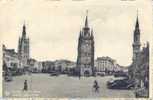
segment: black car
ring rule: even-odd
[[[60,74],[57,72],[54,72],[50,73],[50,76],[58,76]]]
[[[107,87],[110,89],[130,89],[134,88],[134,82],[127,79],[124,79],[120,80],[115,80],[112,82],[107,82]]]

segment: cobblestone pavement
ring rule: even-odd
[[[13,77],[13,81],[9,82],[3,82],[3,95],[6,97],[32,97],[66,97],[73,98],[77,97],[84,98],[91,97],[89,98],[96,97],[107,97],[105,98],[111,97],[116,98],[121,97],[123,98],[134,97],[134,92],[131,90],[115,90],[107,89],[106,84],[106,82],[112,78],[114,78],[113,76],[97,77],[81,77],[81,79],[80,79],[77,77],[69,77],[65,75],[57,76],[51,76],[48,74],[34,74],[30,75],[26,75]],[[100,88],[100,92],[98,93],[94,93],[92,89],[93,83],[95,79],[98,81]],[[27,80],[28,82],[28,91],[23,91],[24,80]]]

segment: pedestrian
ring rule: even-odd
[[[95,79],[93,87],[95,92],[96,94],[96,92],[99,93],[99,86],[97,81]]]
[[[81,76],[79,73],[79,81],[81,77]]]
[[[28,87],[27,80],[24,81],[24,86],[23,91],[27,91],[28,89]]]

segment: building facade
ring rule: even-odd
[[[58,60],[54,61],[55,69],[56,70],[62,72],[74,66],[75,63],[71,61],[62,59],[63,60]]]
[[[34,72],[42,72],[42,62],[38,61],[34,59],[30,58],[29,60],[28,58],[28,63],[29,69],[28,67],[29,71]]]
[[[47,73],[53,71],[55,71],[55,65],[53,61],[43,61],[42,64],[42,71],[43,73]]]
[[[26,27],[27,26],[23,25],[22,35],[23,36],[19,37],[18,46],[18,55],[21,63],[21,67],[22,66],[24,67],[22,68],[27,67],[27,62],[30,57],[29,46],[29,38],[27,38],[26,33]]]
[[[4,44],[2,48],[3,54],[3,72],[5,70],[6,72],[6,69],[15,69],[20,68],[20,63],[18,58],[18,54],[16,53],[14,49],[7,49]]]
[[[85,21],[85,25],[83,29],[81,30],[80,31],[79,39],[78,40],[78,49],[77,64],[76,69],[79,75],[83,76],[88,75],[94,75],[94,41],[93,30],[90,29],[88,23],[88,16],[87,14]]]
[[[140,86],[143,87],[144,87],[148,89],[149,89],[149,44],[147,41],[146,46],[144,46],[141,52],[139,57],[140,61],[138,62],[139,70],[138,68],[137,72],[139,76],[136,76],[136,78],[138,78]]]
[[[59,73],[63,73],[65,71],[71,68],[75,68],[76,65],[74,64],[76,63],[68,60],[60,59],[62,60],[48,61],[43,61],[42,64],[42,71],[45,72],[55,72],[55,71]]]
[[[98,57],[95,62],[95,68],[97,72],[101,72],[112,71],[110,72],[117,70],[117,68],[116,70],[117,65],[115,61],[116,60],[111,59],[113,58],[107,57]]]
[[[98,57],[95,61],[95,66],[96,72],[103,72],[107,73],[110,72],[110,73],[122,71],[122,72],[125,71],[126,67],[123,67],[118,64],[117,64],[116,60],[113,59],[109,57]]]

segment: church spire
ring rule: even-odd
[[[139,24],[138,15],[137,13],[136,25],[136,26],[134,27],[139,28]]]
[[[136,24],[135,24],[134,37],[134,42],[136,42],[140,43],[140,31],[139,26],[138,13],[137,15]]]
[[[85,25],[86,28],[88,28],[88,11],[87,9],[86,14]]]
[[[138,13],[137,11],[137,15],[135,27],[133,38],[133,62],[135,62],[138,57],[138,53],[140,52],[140,45],[141,47],[140,39],[140,35],[139,22],[138,17]]]
[[[135,29],[134,35],[139,34],[140,35],[139,23],[138,12],[137,10],[137,16],[136,20]]]
[[[22,37],[26,37],[26,27],[24,22],[22,33]]]

